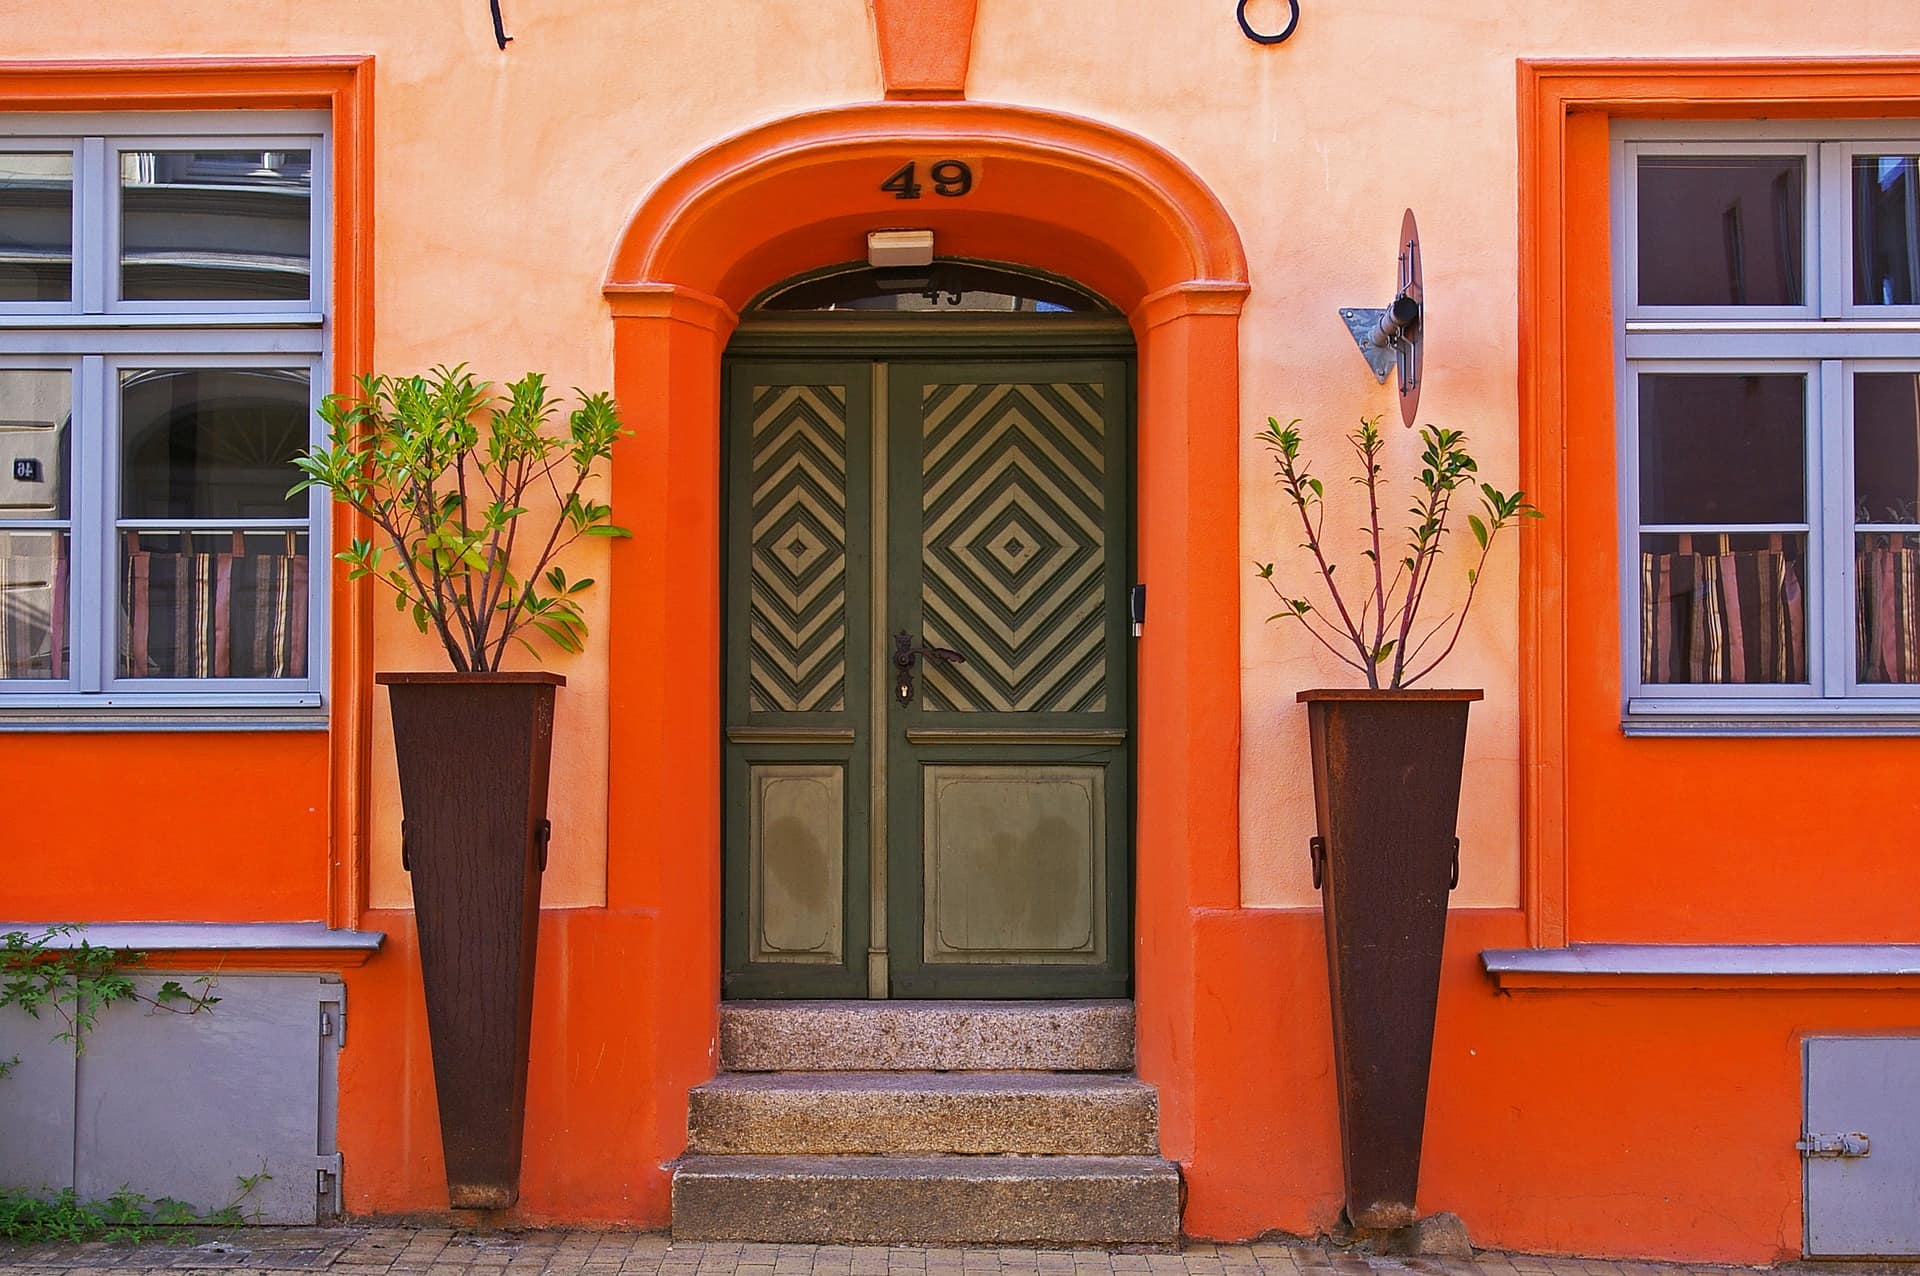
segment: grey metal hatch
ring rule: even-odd
[[[171,1197],[208,1212],[234,1201],[242,1177],[264,1175],[239,1206],[250,1222],[309,1225],[338,1212],[340,1159],[334,1143],[337,1090],[336,1059],[344,1031],[344,986],[336,980],[301,974],[218,975],[211,990],[221,1000],[209,1010],[186,1016],[126,1002],[104,1010],[78,1058],[69,1045],[51,1040],[60,1024],[10,1012],[0,1018],[0,1059],[19,1054],[22,1063],[0,1087],[0,1186],[35,1193],[73,1187],[83,1199],[101,1199],[125,1186],[150,1198]],[[194,978],[142,972],[134,983],[150,997],[164,978]]]
[[[1805,1251],[1809,1257],[1887,1257],[1920,1255],[1920,1036],[1892,1037],[1808,1037],[1804,1043],[1805,1082],[1803,1127],[1797,1146],[1804,1159]]]

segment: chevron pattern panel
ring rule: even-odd
[[[847,665],[847,396],[845,386],[770,385],[753,389],[751,503],[749,707],[752,712],[838,711],[845,708]]]
[[[1102,496],[1106,449],[1104,387],[1088,383],[1045,384],[934,384],[923,391],[923,628],[926,641],[965,652],[963,664],[925,662],[926,710],[955,712],[1098,712],[1108,704],[1105,635],[1106,513]]]

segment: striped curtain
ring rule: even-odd
[[[227,677],[264,678],[305,677],[307,666],[308,561],[290,532],[281,551],[252,549],[247,542],[264,539],[234,534],[230,548],[147,548],[137,533],[126,556],[124,588],[128,611],[128,646],[123,662],[126,675],[138,677],[217,678]],[[173,533],[154,541],[175,541]]]
[[[1920,534],[1862,534],[1856,552],[1856,626],[1857,676],[1861,683],[1911,683],[1920,681],[1920,546]]]
[[[17,538],[40,549],[41,553],[23,553],[14,536],[0,531],[0,678],[64,679],[67,675],[68,571],[65,534]]]
[[[1641,553],[1641,677],[1648,684],[1716,684],[1797,683],[1807,681],[1804,604],[1798,565],[1776,535],[1767,548],[1733,550],[1726,535],[1696,537],[1681,535],[1674,552]]]

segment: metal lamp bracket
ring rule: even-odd
[[[1380,308],[1341,308],[1340,314],[1378,383],[1385,384],[1389,373],[1397,369],[1403,423],[1412,426],[1417,408],[1423,367],[1424,325],[1424,292],[1421,254],[1415,216],[1409,208],[1404,214],[1399,243],[1397,292],[1388,306]]]

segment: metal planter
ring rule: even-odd
[[[1315,879],[1322,892],[1348,1218],[1355,1227],[1370,1229],[1398,1228],[1416,1221],[1415,1207],[1448,895],[1457,878],[1456,822],[1470,703],[1483,695],[1478,690],[1309,690],[1298,694],[1308,707],[1318,833],[1312,845]]]
[[[375,677],[389,689],[403,810],[403,859],[411,876],[450,1206],[501,1210],[518,1199],[541,881],[548,830],[546,812],[555,692],[565,679],[550,673],[391,674]]]

